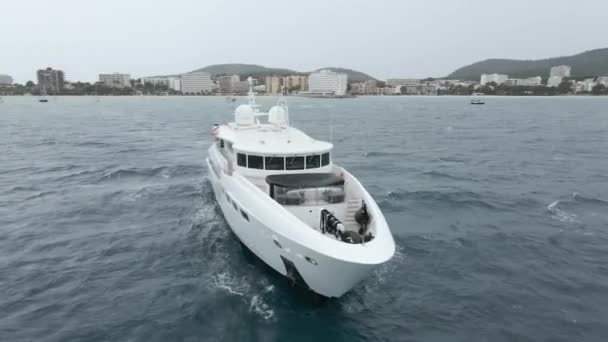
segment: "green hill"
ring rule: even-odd
[[[243,79],[249,76],[256,78],[263,78],[267,76],[277,76],[300,75],[307,75],[311,72],[304,72],[281,68],[271,68],[259,65],[249,64],[216,64],[193,70],[207,72],[213,76],[238,74]],[[362,72],[350,69],[335,67],[328,67],[315,70],[316,71],[324,69],[328,69],[333,71],[348,74],[348,82],[360,82],[372,79],[373,81],[374,78]]]
[[[570,65],[572,68],[572,77],[599,76],[604,76],[608,75],[608,48],[603,48],[584,52],[576,55],[534,60],[489,59],[460,68],[447,76],[448,79],[479,80],[482,73],[495,73],[506,74],[513,78],[520,78],[537,76],[548,77],[551,67],[559,65]]]
[[[296,74],[303,74],[301,73],[290,69],[274,68],[270,68],[259,65],[247,64],[219,64],[207,66],[194,71],[201,71],[206,72],[212,75],[228,75],[237,74],[246,77],[250,76],[254,77],[277,76],[284,76]]]
[[[348,82],[363,82],[369,80],[376,80],[376,79],[367,74],[366,74],[362,72],[350,69],[343,68],[337,67],[328,67],[324,68],[321,68],[314,71],[324,70],[327,69],[332,71],[342,73],[346,73],[348,76]]]

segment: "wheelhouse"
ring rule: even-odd
[[[301,170],[318,169],[330,165],[330,152],[317,153],[300,155],[272,155],[250,154],[242,152],[236,152],[236,158],[237,166],[245,168],[252,169],[275,171],[288,171]]]

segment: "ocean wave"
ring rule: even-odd
[[[553,217],[560,221],[564,222],[568,222],[579,223],[581,222],[577,219],[577,215],[572,213],[568,213],[568,212],[559,208],[558,205],[560,204],[560,200],[557,200],[547,206],[547,210],[551,213]]]
[[[365,152],[364,151],[363,156],[367,158],[380,157],[399,157],[407,155],[412,153],[397,152],[377,151],[371,151],[369,152]]]
[[[441,206],[449,206],[457,208],[474,208],[497,209],[497,206],[487,201],[479,194],[474,192],[466,191],[445,192],[439,191],[406,191],[399,189],[388,192],[385,196],[381,196],[378,201],[379,206],[389,211],[402,210],[406,207],[407,202],[415,202],[432,207]]]
[[[554,201],[547,206],[547,210],[553,218],[563,222],[578,223],[594,223],[603,224],[608,223],[608,202],[601,199],[590,197],[586,197],[577,193],[573,193],[569,199],[563,199]]]
[[[31,196],[25,198],[25,200],[29,200],[46,197],[46,196],[54,194],[58,193],[55,191],[50,190],[52,191],[43,191]]]
[[[115,145],[114,144],[106,142],[100,141],[85,141],[81,142],[78,142],[73,144],[73,146],[82,147],[94,147],[105,148],[111,146]]]
[[[138,177],[147,178],[159,176],[167,179],[170,178],[177,177],[201,175],[203,171],[203,167],[199,165],[179,165],[175,166],[164,166],[152,168],[140,168],[116,169],[105,173],[95,182],[104,182],[114,180],[128,179]]]
[[[432,170],[434,171],[423,172],[422,174],[433,178],[441,178],[458,181],[463,181],[478,182],[477,180],[465,177],[456,176],[451,174],[446,173]]]
[[[236,277],[228,271],[227,271],[216,274],[212,278],[212,283],[217,288],[227,293],[241,298],[243,304],[248,306],[248,312],[252,313],[267,321],[272,320],[275,316],[275,311],[265,298],[265,295],[272,293],[274,290],[274,286],[267,284],[262,280],[260,289],[253,289],[249,282],[245,279]]]

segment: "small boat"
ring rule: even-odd
[[[47,103],[48,101],[48,99],[44,98],[40,98],[38,101],[42,103]]]
[[[470,104],[475,105],[481,105],[485,104],[484,100],[481,98],[478,97],[485,94],[481,93],[474,92],[472,95],[473,98],[470,100]]]
[[[234,96],[229,96],[227,97],[226,97],[225,101],[228,102],[234,102],[238,99]]]
[[[234,121],[223,125],[214,125],[211,130],[214,141],[208,150],[207,166],[209,180],[219,207],[230,228],[243,245],[270,267],[287,278],[289,284],[299,286],[325,298],[340,297],[393,257],[395,250],[395,242],[383,214],[373,198],[353,175],[332,161],[333,144],[315,139],[289,125],[289,113],[286,102],[282,99],[266,113],[259,111],[252,88],[252,81],[249,77],[250,86],[247,104],[238,105],[234,113]],[[266,118],[266,122],[260,122],[260,118]]]

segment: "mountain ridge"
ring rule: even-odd
[[[572,68],[572,77],[599,76],[603,76],[608,75],[608,48],[602,48],[587,51],[569,56],[563,56],[532,60],[502,59],[495,58],[483,60],[457,69],[446,77],[447,79],[479,80],[482,73],[493,73],[506,74],[513,78],[520,78],[537,76],[548,77],[551,67],[559,65],[570,65]]]
[[[312,72],[327,69],[337,72],[347,73],[349,82],[360,82],[368,80],[375,80],[377,79],[365,73],[356,70],[338,67],[329,67],[316,69],[312,71],[307,71],[303,72],[285,68],[273,68],[255,64],[233,63],[227,63],[225,64],[216,64],[207,66],[193,70],[192,72],[207,72],[213,76],[237,74],[243,77],[248,77],[261,78],[269,76],[309,75]],[[169,77],[168,76],[156,76],[159,77]]]

